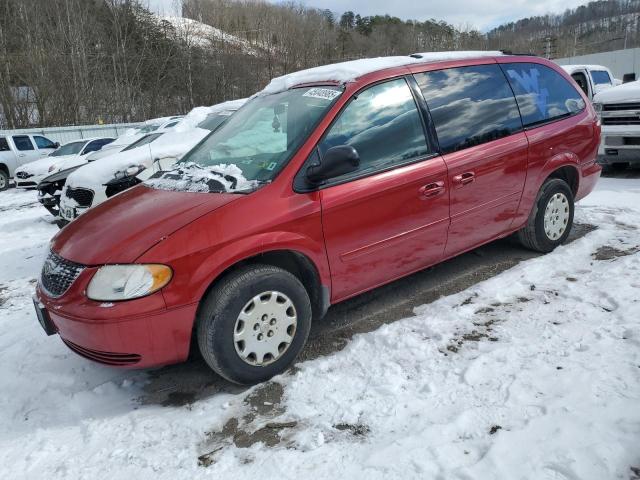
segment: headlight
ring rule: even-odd
[[[133,264],[131,265],[107,265],[99,268],[91,280],[87,289],[87,298],[98,301],[112,301],[127,300],[142,297],[155,292],[167,285],[172,277],[172,271],[170,267],[158,264],[139,265]]]
[[[603,107],[602,103],[594,103],[593,106],[596,113],[600,118],[601,114]]]
[[[117,179],[128,177],[133,177],[137,175],[141,172],[147,168],[143,165],[131,165],[125,169],[115,172],[114,177]]]

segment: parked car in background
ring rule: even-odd
[[[8,189],[10,180],[14,177],[16,169],[24,165],[47,156],[56,150],[60,145],[41,135],[31,134],[15,134],[13,135],[0,135],[0,191]]]
[[[211,107],[198,107],[194,109],[169,131],[164,128],[153,130],[125,148],[97,162],[92,162],[69,174],[64,183],[59,205],[60,217],[59,225],[63,225],[87,210],[103,202],[109,198],[143,181],[157,171],[168,169],[183,155],[214,130],[234,112],[244,104],[246,99],[225,102]],[[45,188],[60,190],[60,179],[56,175],[57,185]]]
[[[628,166],[630,164],[640,164],[640,81],[634,81],[616,87],[597,94],[594,99],[594,106],[601,119],[602,129],[602,139],[598,155],[598,161],[602,166],[619,168]]]
[[[145,121],[140,126],[128,129],[125,133],[116,138],[113,142],[106,147],[88,157],[88,161],[94,161],[105,157],[122,150],[150,133],[157,131],[164,131],[172,129],[179,123],[183,116],[179,115],[180,116],[162,117]]]
[[[53,173],[42,179],[38,184],[38,200],[47,210],[55,216],[59,216],[60,196],[68,176],[84,164],[96,161],[110,156],[124,150],[130,150],[153,140],[161,133],[169,131],[181,122],[182,116],[174,116],[155,119],[144,122],[142,126],[130,129],[124,134],[105,145],[100,149],[86,156],[86,161],[73,163],[68,162],[61,168],[55,169]],[[60,227],[68,222],[59,218],[57,222]]]
[[[113,141],[113,138],[101,137],[96,137],[69,142],[63,145],[55,151],[45,157],[17,168],[15,172],[15,177],[16,187],[21,188],[36,188],[39,182],[48,175],[61,169],[68,168],[75,165],[80,165],[87,162],[86,156],[92,152],[100,150],[103,146]]]
[[[614,78],[610,70],[606,67],[599,65],[563,65],[562,68],[574,79],[590,100],[598,93],[622,83],[622,81]]]
[[[512,233],[528,248],[547,253],[566,241],[572,227],[574,203],[592,191],[602,170],[596,163],[600,132],[599,121],[587,97],[558,65],[538,57],[502,55],[498,52],[445,52],[354,61],[307,70],[276,79],[188,153],[168,172],[157,172],[150,179],[82,215],[55,235],[37,287],[36,313],[47,334],[58,334],[71,350],[100,363],[122,367],[149,367],[185,361],[191,348],[198,348],[211,368],[230,381],[247,384],[261,382],[288,368],[305,344],[312,321],[322,317],[329,306]]]

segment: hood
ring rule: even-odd
[[[157,190],[140,185],[113,197],[109,200],[86,212],[60,231],[52,240],[52,249],[64,258],[85,265],[100,265],[108,263],[131,263],[150,248],[177,230],[203,215],[242,197],[241,195],[224,193],[189,193]]]
[[[601,103],[616,103],[635,102],[640,101],[640,81],[635,81],[610,88],[597,94],[594,98],[594,102]]]
[[[56,165],[63,162],[66,159],[73,156],[62,156],[60,157],[48,157],[37,160],[24,165],[15,170],[18,171],[23,171],[33,175],[45,175],[49,173],[49,169],[52,165]]]

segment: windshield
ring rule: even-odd
[[[197,125],[198,128],[207,129],[205,130],[213,131],[225,121],[233,112],[221,112],[219,113],[211,114],[206,117],[206,119],[201,122]]]
[[[160,127],[160,124],[150,124],[152,125],[147,125],[143,127],[138,128],[135,133],[138,134],[144,133],[148,133],[152,132],[156,130]]]
[[[83,142],[74,142],[63,145],[58,149],[49,155],[55,157],[62,156],[78,154],[82,149],[86,142],[82,141]]]
[[[128,146],[121,151],[127,151],[144,145],[148,144],[152,142],[162,135],[162,133],[156,133],[154,134],[146,135]]]
[[[595,70],[591,72],[593,80],[596,85],[609,84],[611,84],[611,80],[609,75],[608,72],[604,71],[599,71]]]
[[[193,149],[184,156],[177,166],[192,164],[200,167],[224,170],[233,167],[248,181],[266,182],[273,179],[304,141],[343,90],[337,87],[306,87],[293,89],[275,94],[258,96],[251,100]]]

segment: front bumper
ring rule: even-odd
[[[640,163],[640,126],[626,125],[603,125],[601,130],[602,134],[602,138],[598,153],[598,163],[604,165],[608,165],[616,163]]]
[[[58,299],[51,298],[38,286],[36,293],[37,300],[45,307],[56,330],[65,344],[76,353],[86,358],[105,365],[128,368],[147,368],[182,362],[188,357],[197,304],[193,304],[174,308],[166,308],[162,292],[157,292],[147,297],[123,302],[94,302],[83,296],[86,285],[95,272],[95,268],[86,268],[66,293]]]

